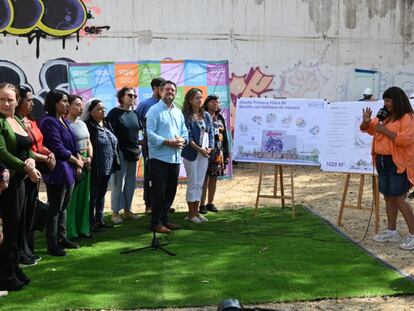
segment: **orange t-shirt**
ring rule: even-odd
[[[410,183],[414,185],[414,115],[407,112],[400,120],[384,123],[384,126],[389,130],[397,134],[396,138],[393,140],[381,133],[376,132],[375,128],[379,121],[376,117],[371,121],[367,130],[364,131],[373,136],[373,140],[372,153],[375,160],[375,155],[379,154],[386,155],[392,155],[393,161],[396,164],[398,173],[402,173],[406,171]]]

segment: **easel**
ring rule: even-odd
[[[258,208],[259,199],[262,198],[281,199],[282,207],[283,209],[285,206],[285,200],[291,200],[292,212],[292,218],[295,218],[294,192],[293,173],[293,166],[289,166],[290,172],[290,189],[291,195],[289,196],[285,195],[283,168],[283,166],[278,164],[269,164],[259,163],[259,181],[256,201],[255,208],[255,214],[257,214]],[[263,175],[263,168],[265,165],[274,166],[273,185],[273,195],[267,195],[261,194],[261,190]],[[278,175],[279,173],[280,191],[280,195],[277,194]]]
[[[356,175],[360,175],[359,190],[358,189],[357,205],[346,204],[346,199],[348,191],[349,185],[349,181],[352,173],[347,173],[346,176],[344,188],[340,208],[337,222],[338,228],[341,224],[344,209],[348,208],[360,210],[366,210],[371,211],[371,208],[361,206],[365,177],[365,174],[353,174]],[[378,181],[378,177],[374,175],[368,175],[372,177],[372,185],[374,208],[375,222],[374,229],[375,233],[378,233],[379,227],[379,200]]]

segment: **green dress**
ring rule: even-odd
[[[90,182],[91,174],[90,170],[84,168],[82,174],[82,178],[76,182],[67,211],[67,219],[66,223],[67,237],[69,239],[75,239],[79,237],[90,235],[89,221],[90,189]],[[89,133],[86,125],[82,120],[78,120],[72,123],[70,121],[71,129],[77,138],[79,148],[83,157],[87,157],[87,152],[85,148],[89,139]]]

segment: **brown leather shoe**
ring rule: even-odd
[[[157,225],[159,226],[152,227],[152,231],[154,232],[161,233],[170,233],[170,229],[169,229],[166,227],[162,225]]]
[[[178,224],[172,223],[168,223],[164,226],[167,228],[171,230],[177,230],[181,229],[181,226]]]

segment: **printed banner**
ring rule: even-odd
[[[184,100],[185,93],[193,87],[197,87],[203,91],[203,100],[210,94],[215,94],[219,96],[221,104],[221,112],[225,118],[228,131],[227,133],[231,143],[230,120],[230,107],[229,74],[228,61],[170,60],[164,60],[162,61],[141,61],[126,63],[107,62],[103,63],[73,64],[69,64],[68,77],[70,93],[81,96],[85,102],[91,98],[97,98],[104,102],[107,112],[118,105],[116,96],[117,90],[125,86],[131,87],[135,89],[138,96],[137,101],[137,105],[144,100],[151,97],[153,93],[150,84],[152,79],[156,77],[161,77],[167,80],[171,80],[177,84],[177,91],[175,102],[180,109]],[[227,168],[227,176],[232,176],[231,161]],[[139,169],[139,175],[143,176],[140,172],[142,168],[140,164]]]
[[[280,99],[258,98],[241,98],[237,101],[233,153],[233,159],[237,161],[293,165],[320,165],[320,151],[322,143],[321,131],[326,124],[325,101],[321,99]]]
[[[323,133],[326,138],[323,145],[321,167],[322,171],[370,174],[377,171],[373,167],[371,152],[372,141],[372,137],[366,133],[362,132],[359,127],[362,120],[362,109],[368,107],[372,109],[374,118],[378,111],[383,105],[383,100],[379,101],[334,102],[327,105],[327,122],[326,133]]]

